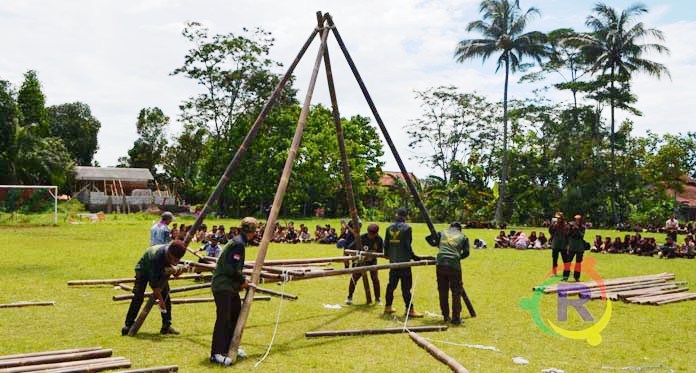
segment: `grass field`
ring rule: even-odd
[[[55,300],[55,307],[0,309],[0,354],[94,346],[113,348],[115,356],[126,356],[137,367],[178,364],[183,372],[219,371],[223,368],[211,367],[207,361],[215,312],[213,304],[174,305],[174,326],[183,333],[178,336],[159,336],[160,316],[153,313],[135,338],[121,337],[119,332],[129,303],[112,301],[110,296],[124,292],[107,286],[68,288],[67,280],[126,277],[132,276],[134,265],[146,247],[151,218],[137,217],[129,218],[109,216],[106,222],[78,225],[61,224],[57,227],[0,228],[0,239],[3,254],[0,258],[0,302]],[[614,303],[613,317],[603,334],[603,343],[594,348],[584,342],[547,335],[534,325],[529,314],[519,307],[520,299],[532,296],[531,287],[543,281],[550,266],[550,251],[527,251],[489,249],[476,251],[463,262],[464,283],[479,316],[445,332],[422,334],[473,372],[537,372],[552,367],[571,372],[596,372],[628,367],[649,367],[642,372],[696,371],[692,361],[696,336],[696,301],[657,307]],[[283,301],[277,335],[270,356],[257,368],[262,371],[283,372],[393,371],[448,371],[404,335],[304,339],[304,332],[311,330],[388,327],[401,325],[404,307],[399,289],[394,295],[400,322],[382,317],[382,307],[364,304],[364,297],[359,286],[352,306],[343,306],[349,278],[341,276],[285,284],[285,291],[299,295],[298,301]],[[696,283],[696,261],[680,259],[670,260],[622,255],[592,255],[597,259],[597,271],[605,278],[665,272],[674,272],[678,279]],[[235,370],[252,370],[270,342],[279,306],[279,298],[274,298],[269,302],[255,302],[242,343],[250,357],[235,366]],[[418,311],[440,314],[433,267],[414,268],[414,303]],[[313,244],[274,245],[269,250],[268,259],[334,256],[341,253],[333,246]],[[426,226],[414,223],[415,251],[421,255],[434,255],[435,251],[425,244]],[[470,240],[479,237],[492,244],[496,230],[466,230]],[[555,298],[548,296],[541,301],[544,317],[555,317]],[[569,322],[558,324],[570,330],[587,327],[572,310]],[[411,321],[408,325],[430,325],[440,323],[440,318],[433,316]],[[589,308],[594,316],[600,315],[604,308],[603,302],[593,302]],[[499,351],[482,350],[460,345],[477,344],[497,347]],[[207,296],[210,290],[200,290],[175,297]],[[589,239],[597,234],[616,236],[615,232],[591,230],[586,234]],[[529,365],[514,365],[511,359],[518,356],[529,360]],[[341,310],[325,309],[323,304],[342,304]],[[383,293],[387,280],[387,272],[380,273]],[[253,258],[257,249],[248,249],[247,258]],[[225,220],[226,226],[237,225],[238,221]],[[189,283],[177,280],[173,287]],[[275,289],[282,289],[278,284],[266,284]],[[305,221],[312,226],[319,222]]]

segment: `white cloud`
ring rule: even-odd
[[[64,2],[43,2],[36,0],[5,0],[0,3],[0,33],[13,36],[3,39],[3,56],[0,60],[0,77],[19,84],[26,69],[37,69],[50,105],[78,100],[88,103],[103,125],[99,138],[100,149],[96,157],[102,165],[114,165],[119,156],[125,155],[136,136],[134,123],[138,112],[142,107],[159,106],[174,119],[178,114],[178,104],[199,89],[185,78],[168,76],[182,61],[188,46],[179,31],[187,20],[203,21],[214,33],[239,32],[242,27],[260,26],[273,33],[276,41],[270,57],[288,65],[316,23],[314,12],[319,9],[331,13],[403,157],[408,159],[407,137],[402,128],[420,112],[412,90],[453,83],[467,91],[477,91],[497,101],[502,94],[503,75],[494,73],[494,66],[473,61],[465,64],[456,64],[452,55],[457,41],[469,37],[464,30],[466,23],[478,17],[478,0],[448,0],[383,2],[362,0],[348,1],[211,1],[132,0],[116,2],[95,2],[87,0]],[[673,54],[665,61],[673,72],[673,82],[639,77],[634,84],[645,116],[636,120],[638,129],[654,126],[672,132],[688,129],[688,104],[694,101],[691,73],[696,52],[690,43],[696,36],[696,25],[689,21],[662,26]],[[344,115],[369,114],[369,110],[334,41],[330,45],[341,111]],[[317,46],[315,42],[296,71],[299,97],[303,98]],[[559,24],[565,16],[578,25],[585,19],[582,15],[545,15],[533,25]],[[324,74],[316,86],[315,102],[329,103]],[[516,98],[528,94],[533,87],[511,84],[511,95]],[[410,160],[406,165],[421,176],[430,171]],[[386,156],[387,168],[396,169],[391,156]]]

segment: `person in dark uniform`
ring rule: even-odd
[[[241,223],[241,234],[235,237],[226,244],[218,260],[213,274],[211,287],[216,307],[216,319],[213,332],[210,359],[212,363],[228,366],[232,364],[231,358],[227,356],[241,308],[240,290],[248,288],[248,284],[243,272],[245,257],[245,247],[256,237],[258,224],[257,220],[252,217],[245,217]],[[243,350],[239,349],[238,356],[243,357],[247,356]]]
[[[406,209],[401,208],[397,210],[395,222],[388,227],[385,235],[384,246],[384,250],[391,263],[396,263],[409,262],[411,259],[418,260],[421,259],[413,253],[412,246],[412,229],[405,221],[407,217],[407,213]],[[385,298],[386,302],[384,313],[391,314],[395,312],[392,306],[394,297],[393,294],[400,280],[402,295],[406,307],[405,314],[412,318],[423,317],[423,315],[416,312],[412,300],[411,290],[412,286],[412,272],[410,267],[408,268],[394,269],[390,269],[389,274],[389,281],[386,290]]]
[[[383,239],[379,235],[379,226],[376,224],[370,224],[367,229],[367,233],[361,235],[360,240],[363,247],[357,250],[373,253],[383,253]],[[377,270],[372,270],[370,273],[377,305],[381,305],[379,276]],[[349,289],[348,296],[345,303],[349,305],[352,304],[352,297],[354,293],[356,284],[364,274],[360,273],[353,273],[349,283]],[[377,263],[377,258],[368,256],[358,262],[354,262],[353,267],[376,265]]]
[[[463,288],[462,281],[461,260],[468,257],[470,252],[468,238],[463,234],[460,222],[454,222],[450,224],[449,229],[438,232],[439,241],[437,258],[436,273],[439,296],[440,307],[443,317],[445,323],[451,321],[453,325],[461,325],[461,300]],[[450,290],[452,294],[452,311],[450,320],[449,297]]]
[[[582,216],[580,215],[575,215],[573,222],[569,224],[568,235],[568,243],[564,259],[564,268],[562,281],[566,281],[569,279],[571,263],[575,259],[574,273],[573,274],[576,282],[580,281],[581,271],[581,267],[585,250],[589,249],[589,245],[584,240],[585,229]]]
[[[135,266],[135,281],[133,289],[133,296],[126,316],[125,325],[120,332],[123,336],[127,335],[137,316],[144,299],[145,291],[149,283],[161,313],[162,321],[161,334],[180,334],[171,326],[172,320],[168,280],[170,273],[179,276],[183,271],[175,267],[186,252],[185,244],[178,239],[167,244],[152,246],[148,248]]]
[[[554,276],[557,276],[559,254],[562,258],[564,251],[565,253],[568,243],[568,237],[569,227],[565,220],[562,212],[557,212],[554,217],[550,226],[549,229],[552,252],[552,271]]]

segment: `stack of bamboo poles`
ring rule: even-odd
[[[600,282],[593,281],[565,284],[557,284],[545,287],[535,287],[533,291],[542,291],[546,293],[559,293],[567,296],[574,295],[587,299],[598,299],[607,298],[611,300],[621,300],[628,303],[641,304],[660,305],[696,299],[696,293],[687,293],[686,281],[670,281],[675,279],[675,275],[671,273],[661,273],[659,274],[609,279]]]
[[[70,373],[97,372],[125,368],[130,368],[131,361],[123,357],[112,357],[112,350],[99,347],[90,347],[88,348],[80,348],[0,356],[0,373],[40,372],[45,373]],[[164,366],[123,371],[120,373],[141,373],[150,372],[154,373],[177,372],[178,366]]]

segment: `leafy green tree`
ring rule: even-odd
[[[620,97],[626,97],[625,89],[631,78],[636,72],[643,72],[656,77],[669,76],[669,72],[665,65],[646,59],[646,54],[652,53],[663,54],[669,53],[669,49],[658,42],[664,41],[664,35],[660,30],[646,27],[644,23],[635,20],[649,11],[643,4],[635,4],[620,12],[605,4],[599,3],[593,9],[595,14],[587,17],[586,24],[592,31],[589,37],[585,39],[584,50],[589,60],[593,61],[591,68],[593,72],[607,76],[609,101],[611,112],[611,131],[610,142],[612,174],[616,172],[615,151],[615,109],[618,103],[623,101]],[[624,91],[616,88],[617,82],[623,85]],[[611,197],[617,192],[615,187],[610,195]],[[657,42],[646,42],[646,39],[653,39]]]
[[[152,108],[143,108],[139,113],[136,125],[137,132],[139,137],[128,151],[128,158],[120,160],[126,163],[128,167],[143,168],[148,168],[155,177],[158,177],[157,167],[162,165],[163,158],[166,157],[165,151],[168,144],[166,136],[166,131],[169,124],[170,118],[164,114],[161,109],[156,107]]]
[[[48,116],[45,104],[45,97],[42,91],[41,84],[38,78],[36,71],[32,70],[25,73],[23,82],[18,92],[17,101],[18,106],[22,114],[22,126],[30,126],[31,132],[39,136],[44,137],[49,136]]]
[[[16,128],[15,123],[20,121],[21,114],[15,100],[15,95],[9,82],[0,80],[0,153],[4,149],[8,148],[11,140],[14,136],[14,131]]]
[[[91,165],[95,154],[98,148],[98,141],[97,136],[102,124],[92,115],[90,107],[86,104],[81,102],[73,102],[49,107],[47,110],[49,123],[50,135],[61,139],[72,156],[74,162],[78,165]]]
[[[541,58],[548,54],[545,44],[545,35],[539,31],[524,32],[529,21],[540,14],[539,10],[533,7],[524,12],[520,8],[519,1],[501,0],[483,0],[480,4],[480,11],[482,19],[468,24],[466,30],[479,32],[484,37],[477,39],[469,39],[460,41],[456,47],[455,56],[458,62],[476,58],[485,61],[496,53],[500,53],[497,59],[497,72],[503,66],[505,70],[505,78],[503,98],[503,157],[501,177],[499,187],[499,199],[496,207],[495,220],[499,223],[504,222],[503,211],[503,202],[506,198],[506,187],[509,169],[508,158],[508,107],[508,82],[510,73],[514,73],[524,67],[521,61],[526,57],[531,58],[541,65]]]

